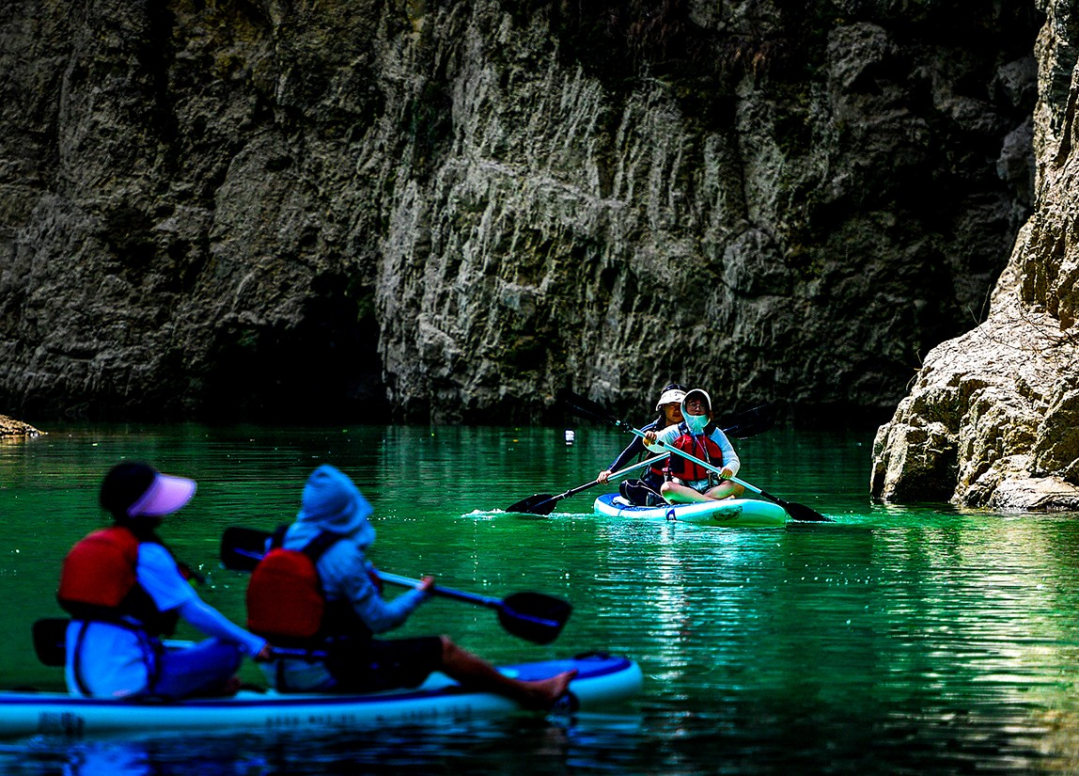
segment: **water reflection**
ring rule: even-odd
[[[1079,648],[1079,523],[1074,516],[1013,516],[933,506],[902,510],[869,502],[866,440],[782,431],[739,443],[748,482],[837,518],[834,524],[792,524],[780,529],[734,530],[657,521],[596,518],[590,505],[600,488],[563,500],[551,516],[522,519],[499,511],[534,492],[559,493],[589,480],[626,442],[620,434],[581,427],[572,446],[565,446],[562,429],[206,429],[133,427],[72,429],[20,447],[0,446],[0,516],[9,542],[0,554],[0,582],[8,605],[0,609],[0,684],[58,686],[58,673],[35,664],[29,650],[29,622],[59,613],[53,598],[60,561],[69,545],[102,519],[92,497],[101,473],[120,456],[142,457],[200,480],[196,500],[164,532],[180,555],[210,571],[206,600],[240,620],[246,577],[216,568],[216,545],[224,526],[242,524],[268,528],[293,518],[305,476],[319,463],[331,462],[354,474],[376,506],[376,563],[411,577],[433,572],[448,586],[498,595],[532,589],[570,599],[576,609],[563,635],[550,647],[523,643],[501,630],[490,612],[441,600],[424,607],[402,635],[442,632],[498,663],[598,650],[631,655],[645,671],[645,690],[638,702],[609,715],[564,725],[528,718],[369,733],[317,732],[268,738],[251,735],[141,741],[12,743],[0,750],[0,772],[26,773],[249,773],[430,772],[549,773],[607,771],[636,773],[791,772],[836,773],[1061,773],[1075,771],[1079,725],[1076,682]],[[829,449],[826,469],[804,466]]]
[[[0,746],[0,772],[29,775],[60,774],[67,776],[204,776],[216,774],[306,774],[467,772],[471,773],[574,772],[573,763],[607,761],[607,767],[630,766],[641,739],[641,720],[637,715],[587,714],[564,720],[547,720],[525,715],[497,721],[474,721],[443,725],[437,730],[410,728],[368,731],[314,730],[274,734],[231,733],[192,737],[170,735],[74,742],[40,737],[17,746]],[[513,740],[514,757],[507,760],[503,742]]]

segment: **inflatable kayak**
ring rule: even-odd
[[[419,688],[362,695],[278,694],[274,692],[243,691],[229,698],[194,699],[172,702],[76,698],[61,692],[0,691],[0,736],[17,737],[41,734],[79,737],[122,732],[176,732],[225,729],[276,730],[321,726],[354,728],[400,724],[430,724],[473,717],[505,715],[521,708],[509,699],[489,693],[465,692],[447,677],[436,672]],[[579,673],[569,686],[569,708],[586,710],[627,699],[640,692],[643,677],[638,664],[625,658],[600,654],[591,654],[565,659],[501,666],[501,672],[522,680],[540,680],[576,667]]]
[[[627,518],[658,518],[667,520],[690,522],[696,524],[729,527],[759,527],[782,526],[787,522],[788,514],[784,508],[772,502],[754,499],[727,499],[715,501],[664,505],[652,507],[632,505],[616,492],[599,496],[594,503],[594,512],[599,515]]]

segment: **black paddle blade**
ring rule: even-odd
[[[778,413],[778,407],[773,403],[768,403],[743,411],[722,416],[716,423],[730,437],[742,439],[762,433],[774,427]]]
[[[220,552],[222,565],[228,569],[240,571],[252,571],[267,551],[269,542],[272,536],[270,532],[238,526],[231,526],[226,529],[222,537]]]
[[[33,647],[38,660],[44,665],[54,667],[64,666],[66,658],[66,630],[70,620],[58,618],[49,618],[35,621],[32,626]]]
[[[582,417],[600,422],[613,424],[619,427],[631,428],[627,424],[611,415],[603,406],[572,391],[563,388],[558,390],[556,394],[556,400],[567,407],[574,413]]]
[[[535,495],[515,503],[506,509],[505,512],[527,514],[548,515],[552,512],[558,497],[548,494],[535,494]]]
[[[793,520],[803,522],[835,522],[832,519],[814,510],[806,505],[777,500],[777,502],[786,510]]]
[[[572,605],[567,601],[536,592],[521,592],[510,595],[503,599],[498,610],[499,621],[507,631],[521,638],[541,645],[553,642],[563,629],[572,611]]]

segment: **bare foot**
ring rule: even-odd
[[[548,710],[566,692],[570,683],[578,674],[578,669],[572,669],[545,680],[530,682],[525,683],[529,697],[525,704],[529,709]]]

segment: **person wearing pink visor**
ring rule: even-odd
[[[143,462],[123,462],[113,467],[104,478],[99,492],[100,505],[113,516],[113,525],[90,534],[75,545],[65,558],[57,597],[62,607],[73,616],[66,633],[65,677],[69,691],[77,696],[116,698],[151,697],[170,699],[199,695],[218,695],[233,689],[235,675],[245,654],[262,661],[271,658],[268,642],[236,625],[198,597],[183,569],[156,533],[164,518],[187,505],[197,489],[192,479],[164,474]],[[165,647],[160,638],[171,634],[180,617],[211,638],[186,648]]]

